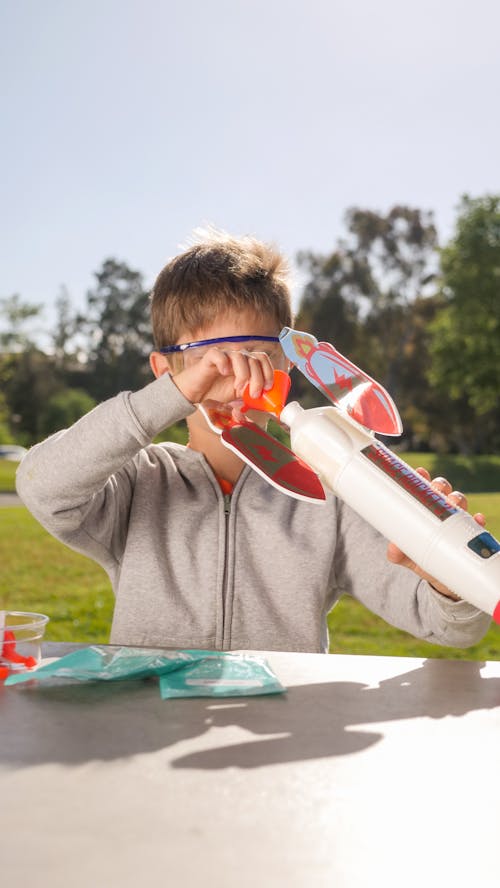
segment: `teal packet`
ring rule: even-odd
[[[208,653],[204,656],[191,663],[186,663],[182,669],[160,675],[159,684],[162,699],[181,697],[225,697],[283,693],[285,689],[281,684],[265,659],[253,655]]]
[[[148,649],[113,647],[102,648],[97,646],[77,650],[39,668],[33,671],[28,671],[8,676],[4,685],[12,685],[33,680],[42,681],[54,678],[72,679],[77,681],[137,679],[160,674],[168,670],[180,668],[187,662],[192,662],[196,656],[203,656],[204,652],[185,652],[181,651],[161,652]]]
[[[68,654],[35,670],[11,675],[5,681],[5,685],[14,685],[26,682],[48,681],[52,679],[65,679],[81,681],[140,679],[153,676],[160,676],[160,692],[162,699],[185,696],[236,696],[281,693],[285,690],[265,660],[252,655],[236,654],[199,650],[180,650],[168,652],[136,648],[91,646]],[[178,680],[172,679],[178,673]]]

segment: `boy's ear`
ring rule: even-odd
[[[158,378],[166,373],[170,373],[171,369],[167,357],[159,352],[155,351],[151,353],[149,360],[152,371],[155,377]]]

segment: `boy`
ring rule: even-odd
[[[429,641],[465,647],[479,641],[489,625],[489,617],[441,587],[433,588],[394,545],[387,550],[387,541],[330,493],[324,507],[295,500],[277,491],[221,444],[220,437],[211,431],[196,405],[208,398],[234,404],[234,410],[247,382],[254,397],[271,386],[274,368],[288,369],[277,339],[281,328],[292,323],[285,263],[275,250],[254,240],[213,233],[168,263],[159,276],[152,292],[152,319],[156,349],[149,360],[156,380],[137,392],[120,394],[94,409],[69,429],[32,448],[18,470],[18,492],[38,520],[64,543],[98,561],[109,574],[116,596],[111,643],[182,648],[287,650],[317,652],[328,651],[327,614],[343,592],[350,593],[391,623]],[[185,417],[188,423],[189,446],[150,443],[164,428]],[[447,495],[452,489],[443,479],[434,482]],[[458,492],[449,497],[463,506],[464,498]]]

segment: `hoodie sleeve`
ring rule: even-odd
[[[169,375],[165,374],[137,392],[124,392],[100,404],[68,429],[57,433],[31,448],[17,470],[16,483],[19,495],[36,519],[52,534],[74,548],[89,555],[108,568],[110,559],[117,561],[122,551],[136,472],[135,456],[161,431],[194,411],[194,407],[179,391]]]

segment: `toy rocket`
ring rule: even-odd
[[[451,504],[431,487],[429,483],[376,438],[374,434],[401,435],[402,426],[398,411],[389,395],[382,386],[353,364],[328,343],[320,343],[309,334],[284,328],[279,337],[286,357],[335,405],[305,410],[295,401],[284,406],[290,383],[286,374],[275,371],[275,387],[256,400],[244,394],[245,409],[267,410],[290,429],[291,451],[251,421],[235,424],[228,409],[207,402],[200,406],[212,427],[222,435],[223,442],[275,486],[289,495],[311,502],[324,502],[323,483],[389,540],[393,542],[426,572],[462,598],[489,614],[500,624],[500,542],[477,524],[469,513]]]

